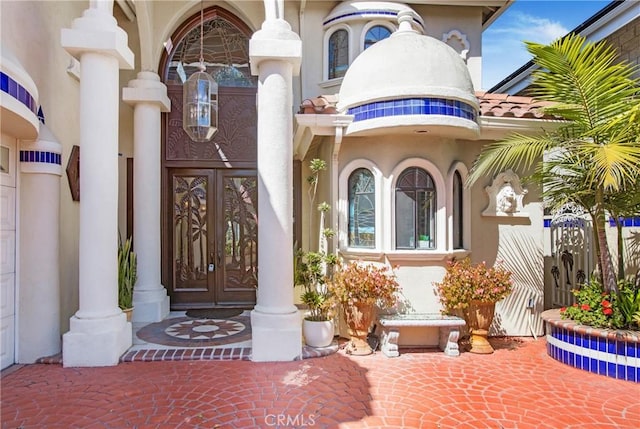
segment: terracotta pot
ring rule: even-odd
[[[306,345],[313,347],[320,348],[330,346],[334,337],[334,325],[332,320],[324,321],[311,321],[304,318],[302,327]]]
[[[373,304],[365,304],[357,303],[353,305],[344,304],[343,307],[350,337],[350,342],[346,349],[347,353],[355,355],[366,355],[374,353],[367,341],[367,337],[371,325],[375,316],[375,308]]]
[[[494,317],[495,307],[495,302],[470,301],[468,312],[468,323],[471,336],[471,348],[470,352],[481,354],[489,354],[495,352],[488,340],[488,331]]]

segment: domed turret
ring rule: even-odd
[[[466,64],[456,51],[444,43],[432,37],[421,35],[411,29],[412,12],[399,12],[400,27],[394,34],[368,48],[354,60],[344,77],[339,95],[338,110],[354,116],[354,120],[347,130],[347,135],[379,134],[381,129],[394,128],[394,132],[424,132],[453,137],[472,138],[478,136],[479,128],[477,122],[478,102],[475,96],[472,82]]]

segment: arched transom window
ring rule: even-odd
[[[376,25],[369,29],[366,34],[364,40],[364,49],[368,48],[377,42],[381,40],[385,39],[391,35],[391,30],[384,26],[380,25]]]
[[[395,205],[396,249],[434,249],[436,241],[436,191],[433,179],[423,168],[411,167],[404,170],[398,178],[395,191]]]

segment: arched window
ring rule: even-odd
[[[409,167],[402,172],[398,178],[395,191],[395,211],[396,249],[434,249],[436,241],[436,191],[433,179],[430,174],[421,168],[415,167]]]
[[[341,29],[336,31],[330,36],[328,46],[328,78],[331,79],[343,77],[349,65],[349,48],[348,31]]]
[[[348,198],[349,210],[348,227],[349,247],[375,248],[375,183],[373,174],[368,169],[362,168],[358,168],[350,174],[348,181]]]
[[[452,240],[454,249],[460,249],[464,248],[463,244],[463,185],[462,178],[459,172],[455,170],[453,177],[452,202],[453,202],[452,209]]]
[[[385,39],[391,35],[391,31],[386,27],[381,25],[377,25],[370,28],[366,33],[364,40],[364,48],[365,50],[377,42],[381,40]]]

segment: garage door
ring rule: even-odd
[[[15,140],[3,134],[0,146],[0,363],[2,370],[15,362],[15,290],[16,208],[16,177]]]

